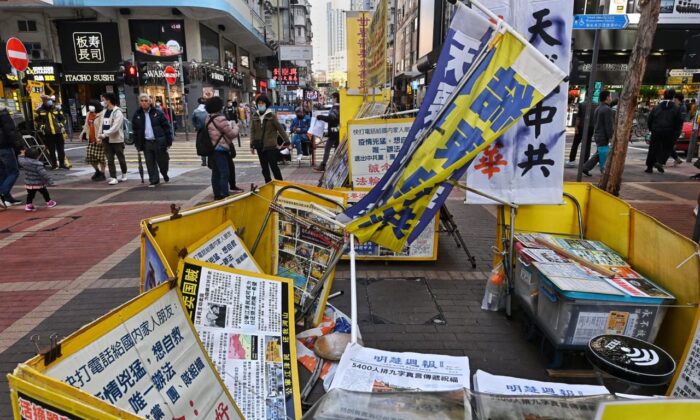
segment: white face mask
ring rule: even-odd
[[[100,103],[102,107],[106,107],[106,101],[101,101]]]
[[[90,105],[88,108],[89,112],[95,112],[95,106]]]

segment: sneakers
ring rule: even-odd
[[[94,181],[101,181],[106,180],[105,174],[104,173],[100,171],[96,171],[94,175],[90,178]]]
[[[301,162],[303,157],[300,153],[297,157],[297,162]]]
[[[232,188],[231,187],[230,192],[233,194],[239,194],[245,192],[243,189],[236,187]]]
[[[577,166],[576,161],[569,161],[565,163],[565,167],[568,168],[575,168]]]
[[[28,212],[32,212],[36,211],[36,207],[32,204],[26,204],[25,207],[25,211]]]
[[[157,183],[150,183],[148,186],[148,188],[154,188],[159,184]]]
[[[109,178],[108,183],[110,185],[117,185],[119,181],[118,182],[117,178]]]
[[[52,208],[57,206],[57,202],[54,200],[50,200],[46,203],[46,207],[48,208]]]
[[[124,182],[128,180],[128,177],[126,173],[123,173],[120,179],[119,180],[119,181]]]
[[[6,196],[2,195],[0,195],[0,201],[1,199],[4,203],[7,208],[8,207],[17,205],[21,204],[21,201],[14,198],[10,195]]]

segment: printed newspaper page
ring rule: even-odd
[[[233,228],[232,224],[228,223],[217,228],[209,236],[212,237],[200,245],[194,245],[198,247],[187,256],[196,260],[252,272],[261,272],[261,271],[242,241],[237,235]]]
[[[111,404],[145,418],[156,419],[179,418],[190,415],[196,410],[202,418],[239,418],[234,403],[228,398],[195,338],[177,294],[174,289],[132,317],[75,353],[60,360],[47,369],[46,374],[91,394]]]
[[[294,342],[293,314],[290,299],[292,291],[291,284],[282,279],[275,279],[271,277],[255,276],[251,273],[230,271],[187,259],[181,272],[180,286],[187,311],[202,341],[224,382],[246,418],[262,419],[269,418],[301,418],[300,406],[296,404],[299,395],[294,395],[294,382],[297,381]]]
[[[467,357],[460,357],[441,355],[393,352],[367,348],[357,344],[350,344],[345,350],[335,375],[331,389],[339,388],[352,391],[371,392],[428,391],[444,391],[470,387],[469,361]]]

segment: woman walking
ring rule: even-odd
[[[263,175],[266,183],[269,183],[272,179],[270,175],[270,169],[275,179],[282,180],[282,175],[278,163],[280,152],[278,149],[278,137],[282,137],[282,143],[286,145],[290,143],[287,133],[278,120],[276,115],[270,108],[271,103],[269,99],[266,95],[262,94],[256,99],[257,111],[252,117],[251,128],[251,153],[257,153],[262,170]]]
[[[233,142],[238,137],[238,127],[230,125],[225,116],[221,113],[224,107],[224,101],[219,97],[212,97],[207,100],[205,107],[208,115],[205,121],[205,125],[215,150],[209,159],[209,166],[212,170],[212,176],[211,181],[215,200],[223,199],[229,196],[229,178],[230,172],[229,168],[232,150],[235,150]]]
[[[95,169],[95,174],[90,178],[94,181],[102,181],[106,180],[105,169],[106,160],[105,159],[104,148],[102,142],[97,140],[97,132],[102,122],[100,115],[102,109],[98,101],[92,99],[89,103],[84,126],[80,135],[80,140],[88,142],[86,154],[85,162],[90,165]]]

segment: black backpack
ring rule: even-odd
[[[214,153],[215,149],[208,131],[208,125],[213,122],[213,118],[210,118],[206,125],[198,130],[197,129],[196,146],[196,151],[197,155],[202,156],[208,156]]]

